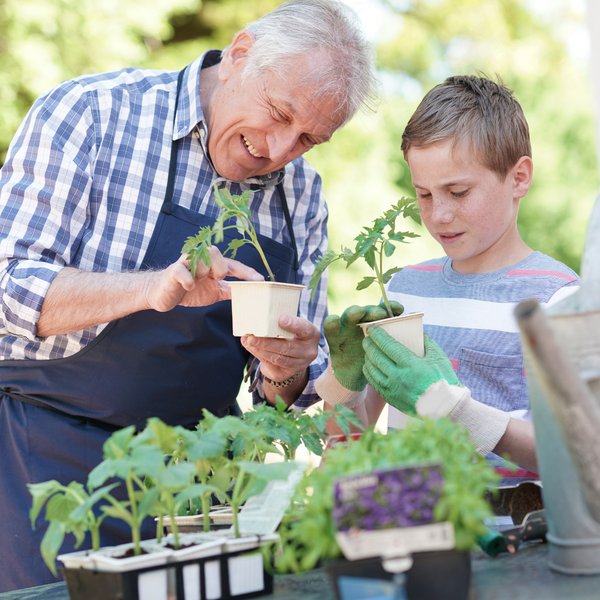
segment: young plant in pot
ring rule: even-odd
[[[248,593],[269,592],[272,580],[263,570],[263,557],[256,550],[271,540],[255,535],[250,539],[239,540],[219,533],[192,538],[177,534],[175,513],[197,493],[197,462],[185,460],[186,454],[200,451],[198,442],[203,433],[170,426],[157,419],[150,419],[145,429],[139,432],[130,426],[113,433],[105,443],[103,460],[90,472],[86,487],[75,482],[65,485],[52,481],[30,485],[33,501],[31,516],[34,523],[45,507],[45,518],[50,523],[42,545],[43,558],[54,573],[56,558],[66,534],[74,534],[79,544],[90,531],[93,544],[92,551],[63,554],[57,557],[65,566],[63,572],[72,599],[166,600],[170,598],[244,598]],[[233,491],[227,495],[214,486],[210,492],[238,507],[271,480],[285,478],[291,463],[265,465],[232,460],[228,455],[229,447],[221,446],[222,455],[210,458],[220,465],[229,460],[231,464]],[[99,535],[106,517],[120,519],[130,527],[132,543],[99,549]],[[141,540],[142,524],[146,518],[158,517],[159,522],[167,513],[176,529],[168,538],[162,540],[162,526],[158,526],[156,539]],[[202,579],[205,596],[188,590],[198,590]],[[214,435],[205,444],[214,445]]]
[[[375,219],[371,226],[365,226],[355,238],[353,248],[342,247],[339,253],[329,249],[317,262],[308,286],[314,296],[321,277],[327,268],[336,261],[344,261],[346,269],[359,260],[364,262],[373,275],[364,276],[358,283],[355,289],[362,290],[376,284],[379,290],[381,301],[387,312],[388,319],[368,323],[369,326],[381,325],[395,338],[406,345],[417,354],[423,355],[422,313],[399,315],[394,313],[386,291],[386,285],[400,267],[385,268],[384,261],[392,256],[400,243],[406,243],[419,235],[411,231],[401,231],[397,229],[398,218],[410,218],[417,223],[421,222],[420,215],[416,200],[412,198],[402,197],[399,201],[385,210],[383,214]],[[367,323],[363,328],[365,335]]]
[[[447,419],[433,420],[425,419],[412,422],[404,429],[384,434],[370,428],[359,439],[351,439],[327,450],[320,465],[304,476],[297,489],[296,501],[285,516],[279,529],[280,543],[274,550],[271,558],[278,572],[301,572],[324,565],[332,578],[338,599],[343,597],[341,577],[358,585],[363,577],[373,582],[392,580],[395,574],[385,571],[390,562],[402,563],[389,570],[405,569],[406,594],[410,600],[425,598],[467,600],[470,580],[470,550],[487,531],[484,520],[493,514],[485,496],[498,480],[494,470],[475,450],[465,429]],[[348,513],[349,498],[359,498]],[[432,539],[438,549],[427,548]],[[344,490],[344,502],[340,502],[340,489]],[[347,561],[343,555],[357,559]]]
[[[213,226],[202,227],[196,235],[188,237],[183,244],[182,251],[188,258],[190,271],[194,275],[200,261],[210,268],[209,246],[223,243],[229,232],[236,232],[237,236],[230,239],[224,251],[225,255],[235,258],[239,249],[247,245],[252,246],[258,254],[269,279],[263,282],[249,281],[230,281],[232,305],[233,333],[236,336],[251,334],[261,337],[290,337],[290,333],[280,328],[278,324],[279,316],[286,313],[296,315],[303,285],[277,282],[260,242],[259,237],[252,222],[251,202],[253,195],[252,190],[247,190],[238,195],[233,195],[226,189],[214,185],[214,199],[220,210]]]

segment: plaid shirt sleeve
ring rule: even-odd
[[[0,333],[36,341],[36,325],[46,293],[54,277],[66,265],[72,263],[73,249],[80,243],[86,221],[88,192],[91,184],[90,168],[93,128],[91,109],[75,84],[69,83],[55,89],[35,103],[13,139],[6,162],[0,173]]]

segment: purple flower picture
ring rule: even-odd
[[[350,476],[338,479],[334,485],[334,506],[333,515],[338,531],[347,531],[352,529],[367,530],[376,530],[429,524],[433,522],[433,510],[441,495],[443,484],[443,479],[440,464],[427,464],[377,471],[367,474]]]

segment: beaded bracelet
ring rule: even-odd
[[[286,387],[290,385],[296,381],[303,375],[305,371],[301,371],[296,373],[284,380],[280,381],[275,381],[268,377],[263,374],[263,379],[268,383],[274,387],[278,388],[282,388]]]

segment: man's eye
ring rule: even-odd
[[[273,118],[277,121],[285,123],[289,123],[290,119],[283,113],[273,108],[271,111]]]
[[[319,142],[316,141],[309,136],[305,135],[302,135],[301,138],[302,143],[307,147],[311,147],[316,146]]]

